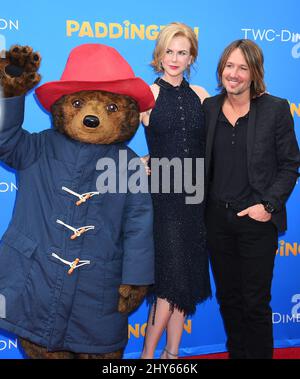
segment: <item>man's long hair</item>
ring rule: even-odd
[[[250,92],[251,98],[253,98],[260,95],[266,91],[266,86],[264,80],[264,59],[263,54],[261,48],[257,44],[250,40],[243,39],[233,41],[230,45],[226,47],[221,56],[218,64],[217,71],[218,88],[222,93],[226,93],[226,89],[224,87],[222,83],[222,74],[229,57],[236,48],[240,49],[244,57],[249,68],[252,82],[251,83]]]

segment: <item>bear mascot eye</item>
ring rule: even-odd
[[[116,104],[112,103],[108,105],[107,105],[106,109],[110,112],[117,112],[118,110],[118,106]]]
[[[78,99],[77,99],[72,102],[72,106],[75,108],[81,108],[83,104],[83,101]]]

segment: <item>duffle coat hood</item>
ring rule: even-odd
[[[118,170],[119,165],[118,158],[120,149],[126,151],[129,159],[136,156],[125,144],[105,145],[92,145],[72,140],[52,129],[31,134],[21,128],[23,120],[24,97],[2,99],[4,109],[0,134],[0,159],[18,172],[18,192],[13,216],[8,228],[3,236],[0,248],[0,292],[6,299],[6,317],[0,320],[0,327],[45,347],[50,351],[61,350],[90,353],[104,353],[118,350],[126,345],[128,316],[117,312],[119,284],[149,285],[153,283],[154,278],[153,267],[152,206],[150,193],[113,193],[97,194],[96,182],[100,172],[96,169],[98,160],[104,157],[113,159]],[[90,193],[91,197],[80,205],[76,205],[80,195]],[[70,265],[77,257],[79,261],[73,272],[69,274]]]

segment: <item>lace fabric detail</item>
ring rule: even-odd
[[[163,193],[152,194],[154,213],[155,272],[155,282],[152,293],[148,299],[155,302],[158,297],[165,299],[170,303],[170,310],[178,309],[188,315],[195,313],[197,304],[211,296],[208,262],[208,256],[206,244],[206,232],[204,222],[204,204],[186,204],[186,193],[171,193],[167,194]],[[188,82],[184,79],[179,87],[174,87],[160,78],[155,81],[161,88],[154,108],[151,113],[149,125],[145,130],[148,147],[151,158],[180,158],[184,163],[184,158],[192,158],[194,167],[196,158],[204,158],[205,152],[205,135],[204,116],[201,103],[197,95],[189,86]]]

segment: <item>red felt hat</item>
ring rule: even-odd
[[[73,49],[70,54],[65,67],[64,71],[60,80],[46,83],[37,88],[35,92],[40,102],[47,111],[50,111],[51,105],[64,95],[84,90],[101,90],[129,96],[136,100],[139,106],[140,112],[143,112],[153,107],[155,102],[154,98],[149,86],[141,79],[135,76],[133,71],[128,63],[114,48],[101,44],[83,44]]]

